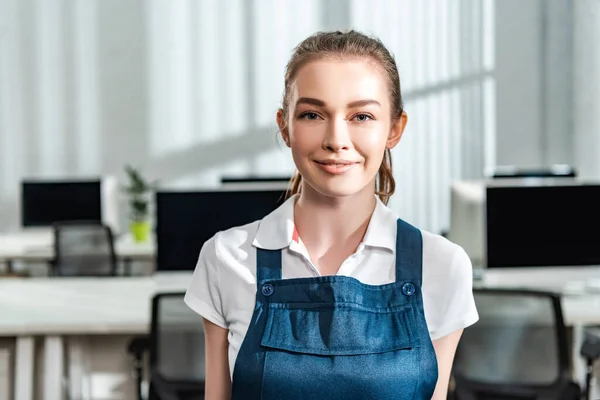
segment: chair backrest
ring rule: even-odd
[[[176,292],[174,293],[159,293],[154,296],[152,304],[152,316],[150,338],[150,364],[152,372],[151,384],[157,393],[170,393],[170,396],[159,395],[160,398],[166,397],[180,399],[203,399],[205,376],[205,342],[202,317],[189,308],[184,302],[184,292]]]
[[[554,293],[524,290],[474,288],[474,295],[480,319],[476,324],[465,329],[456,353],[453,369],[453,374],[456,381],[457,397],[461,399],[537,399],[544,398],[544,393],[555,393],[567,386],[569,379],[569,351],[559,295]]]
[[[61,276],[114,276],[116,272],[116,260],[113,235],[110,227],[95,222],[77,221],[63,222],[53,224],[54,234],[55,257],[53,262],[54,274]]]

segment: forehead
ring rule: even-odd
[[[300,97],[306,97],[317,98],[324,101],[328,104],[346,104],[347,102],[364,99],[374,99],[383,104],[388,102],[388,94],[387,81],[382,68],[377,64],[364,59],[348,60],[325,59],[312,61],[301,67],[298,71],[291,89],[292,101]]]

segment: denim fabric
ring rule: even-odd
[[[399,219],[396,246],[396,279],[394,283],[376,286],[364,284],[354,278],[346,276],[328,276],[309,278],[281,279],[281,251],[257,249],[257,292],[254,314],[236,361],[233,376],[232,400],[277,399],[301,400],[318,399],[352,400],[377,399],[431,399],[437,380],[437,361],[424,316],[421,291],[422,271],[422,238],[419,230]]]

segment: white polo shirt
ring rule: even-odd
[[[186,304],[203,317],[217,325],[229,330],[229,366],[232,377],[236,358],[252,317],[256,296],[256,248],[282,249],[282,279],[320,276],[311,261],[307,251],[297,233],[293,220],[295,195],[262,220],[220,232],[205,243],[185,297]],[[423,276],[422,287],[424,312],[432,341],[441,338],[452,332],[475,323],[478,319],[472,291],[472,266],[469,258],[461,247],[440,236],[422,230],[423,244]],[[355,253],[343,262],[337,274],[353,277],[366,284],[379,285],[395,282],[395,256],[397,216],[377,198],[377,204],[362,242]]]

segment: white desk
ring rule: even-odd
[[[0,234],[0,262],[4,261],[10,263],[17,260],[40,262],[50,262],[54,257],[54,237],[51,229],[33,229],[7,234]],[[154,239],[150,237],[147,242],[137,244],[129,234],[126,234],[118,237],[115,241],[115,252],[117,257],[124,260],[152,260],[156,252]]]
[[[15,278],[0,280],[0,337],[17,337],[16,375],[15,380],[17,390],[15,400],[32,400],[31,391],[34,367],[34,336],[42,336],[44,340],[44,400],[61,400],[61,377],[64,339],[64,335],[131,334],[143,334],[149,331],[151,312],[151,297],[158,292],[186,290],[191,277],[190,273],[180,273],[160,274],[154,277],[76,278]],[[600,325],[600,292],[564,296],[563,305],[566,324],[575,328],[591,324]],[[69,358],[74,359],[83,353],[76,345],[69,344]],[[75,362],[69,374],[75,375],[70,384],[77,384],[77,364]],[[514,280],[511,284],[504,281],[503,286],[519,285]],[[497,280],[493,286],[499,286]]]
[[[151,315],[151,299],[156,292],[185,291],[192,273],[175,273],[164,276],[148,277],[83,278],[13,278],[0,280],[0,308],[2,315],[0,319],[0,337],[16,337],[15,400],[31,400],[34,374],[34,336],[44,336],[44,371],[43,395],[44,400],[62,399],[61,377],[64,341],[62,337],[66,335],[127,334],[146,334],[149,330]],[[73,354],[81,356],[82,351],[75,345],[68,350]],[[77,384],[78,377],[72,377],[73,384]],[[78,370],[78,365],[71,365],[74,370]]]

